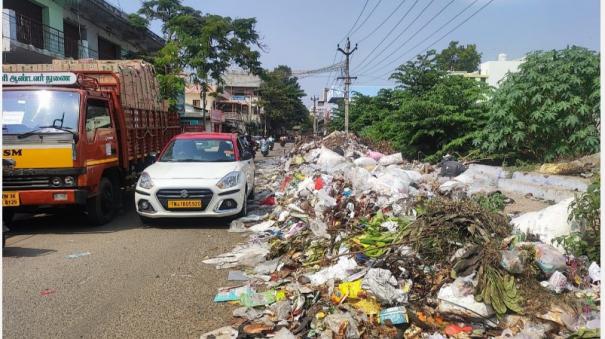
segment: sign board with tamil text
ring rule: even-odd
[[[2,81],[3,85],[71,85],[76,83],[77,79],[77,74],[70,72],[42,72],[38,73],[2,73]]]

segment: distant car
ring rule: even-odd
[[[155,163],[145,169],[138,181],[135,192],[135,203],[137,211],[143,222],[148,222],[152,219],[163,218],[214,217],[243,216],[247,214],[247,198],[253,194],[254,186],[254,164],[251,152],[243,145],[243,141],[236,134],[222,133],[184,133],[173,138],[163,150]]]

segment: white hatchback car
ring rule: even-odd
[[[238,215],[242,216],[247,214],[247,198],[252,195],[254,188],[254,163],[252,153],[244,147],[244,141],[235,134],[225,133],[184,133],[173,138],[160,154],[156,162],[145,169],[138,181],[135,192],[135,203],[137,211],[143,222],[158,218],[223,217]]]

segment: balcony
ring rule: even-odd
[[[11,10],[3,9],[2,32],[3,42],[3,52],[5,52],[5,62],[12,63],[45,63],[49,62],[54,58],[60,58],[71,57],[76,59],[85,58],[97,58],[99,53],[85,46],[78,40],[66,40],[62,31],[43,24],[21,14]]]

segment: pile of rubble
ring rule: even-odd
[[[336,131],[324,139],[299,145],[273,169],[264,169],[257,174],[256,204],[250,214],[231,223],[230,232],[250,232],[249,240],[229,252],[203,261],[220,269],[231,269],[228,279],[235,285],[219,290],[214,302],[228,302],[237,305],[230,325],[205,334],[201,338],[247,338],[262,337],[285,338],[393,338],[506,337],[529,338],[558,336],[598,337],[600,329],[600,270],[597,263],[563,254],[560,250],[511,224],[508,215],[489,209],[465,196],[476,191],[480,179],[492,184],[502,173],[480,176],[476,170],[468,170],[452,180],[440,176],[437,167],[417,162],[405,162],[400,154],[384,155]]]

